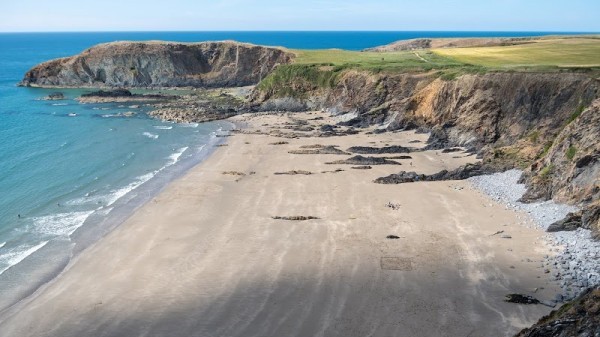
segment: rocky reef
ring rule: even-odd
[[[24,86],[55,87],[232,87],[256,84],[279,64],[289,63],[294,55],[281,49],[231,42],[178,43],[153,41],[151,42],[116,42],[97,45],[75,56],[48,61],[36,66],[27,72],[19,85]]]

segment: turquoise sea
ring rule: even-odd
[[[67,99],[59,101],[40,100],[54,90],[15,87],[27,69],[42,61],[75,54],[98,43],[120,40],[160,40],[179,41],[232,40],[302,49],[335,48],[358,50],[408,38],[429,37],[524,36],[549,34],[540,32],[162,32],[114,32],[109,33],[38,33],[0,34],[0,310],[9,306],[54,276],[80,251],[121,223],[134,210],[154,195],[170,181],[197,163],[209,153],[217,139],[214,135],[231,127],[230,123],[220,122],[197,124],[171,124],[148,118],[143,110],[116,104],[105,105],[79,104],[74,100],[83,90],[61,90]],[[135,117],[121,117],[117,114],[130,111],[139,112]]]

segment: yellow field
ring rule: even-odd
[[[463,48],[433,49],[432,51],[438,55],[451,58],[459,62],[493,68],[543,67],[600,67],[600,38],[588,37],[586,38],[558,38],[544,39],[525,44],[510,46]]]

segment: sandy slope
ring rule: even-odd
[[[327,161],[348,158],[343,155],[294,155],[286,153],[307,144],[334,144],[345,150],[350,145],[408,144],[413,139],[425,140],[426,136],[407,133],[288,139],[256,134],[237,134],[229,138],[229,146],[218,149],[214,155],[175,182],[120,227],[79,256],[62,275],[4,317],[0,327],[0,336],[345,336],[507,336],[549,312],[549,307],[509,304],[501,300],[509,292],[529,293],[533,288],[546,287],[535,294],[540,299],[553,298],[554,291],[538,264],[547,249],[538,241],[542,232],[519,226],[517,216],[473,190],[466,181],[385,185],[371,183],[374,178],[410,168],[427,173],[458,166],[475,158],[453,158],[457,153],[439,154],[435,151],[412,153],[413,160],[400,160],[404,166],[373,166],[373,170],[353,170],[347,165],[325,165]],[[288,117],[265,115],[258,117],[242,117],[252,126],[267,132],[274,124],[289,121]],[[321,219],[302,221],[272,220],[272,216],[315,216]],[[272,173],[297,169],[311,171],[312,175],[276,175]],[[489,235],[500,229],[510,233],[512,240]],[[225,175],[225,171],[244,172],[246,176]],[[388,202],[400,204],[398,211],[385,206]],[[402,237],[396,240],[385,239],[390,233]],[[334,173],[320,173],[339,168],[345,171]],[[290,144],[269,145],[280,140]]]

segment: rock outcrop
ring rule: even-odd
[[[600,288],[593,290],[589,290],[573,301],[564,305],[543,318],[531,328],[525,329],[515,336],[517,337],[574,337],[579,336],[584,337],[593,337],[600,336]]]
[[[548,199],[552,198],[563,202],[594,201],[600,200],[600,98],[591,104],[588,109],[579,108],[574,110],[571,118],[564,122],[564,127],[552,142],[545,155],[532,165],[527,178],[531,187],[524,196],[525,200]]]
[[[294,55],[282,49],[230,42],[176,43],[151,41],[153,42],[116,42],[97,45],[75,56],[48,61],[36,66],[27,72],[20,85],[25,86],[54,87],[230,87],[256,84],[278,65],[290,62]]]

